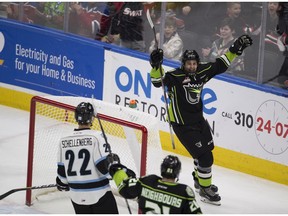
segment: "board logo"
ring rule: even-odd
[[[2,66],[4,62],[3,58],[2,60],[1,57],[1,53],[5,45],[5,38],[2,32],[0,32],[0,66]]]

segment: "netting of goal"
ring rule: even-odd
[[[66,133],[77,128],[77,123],[74,118],[74,111],[76,106],[81,102],[90,102],[95,107],[106,135],[108,142],[111,146],[111,150],[119,155],[122,163],[131,169],[134,170],[137,176],[142,176],[146,174],[160,174],[160,165],[163,155],[159,135],[158,121],[154,116],[126,107],[109,103],[95,99],[82,97],[58,96],[50,96],[42,97],[36,96],[31,99],[30,118],[28,159],[27,178],[27,187],[54,184],[57,173],[57,152],[60,138]],[[55,188],[50,189],[32,190],[27,190],[26,197],[26,203],[29,207],[35,199],[41,195],[56,192]],[[97,119],[95,117],[92,128],[94,130],[101,130]],[[113,191],[117,191],[114,181],[110,181]]]

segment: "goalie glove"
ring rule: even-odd
[[[157,50],[153,50],[150,55],[150,65],[157,70],[163,62],[163,50],[161,49],[155,49]]]
[[[233,43],[229,49],[230,52],[238,55],[238,56],[242,54],[244,49],[253,44],[252,38],[250,36],[246,35],[243,35],[241,36]]]
[[[68,184],[64,184],[59,178],[58,176],[56,179],[56,185],[58,190],[61,191],[69,191],[70,189]]]

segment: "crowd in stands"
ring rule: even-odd
[[[197,50],[202,61],[212,61],[226,51],[236,38],[244,34],[248,34],[253,38],[255,47],[250,49],[235,61],[229,70],[232,74],[256,79],[259,55],[258,51],[261,32],[265,31],[264,62],[264,81],[269,79],[279,71],[285,58],[287,52],[285,44],[276,29],[278,23],[279,13],[283,7],[280,2],[267,2],[267,19],[265,23],[265,29],[263,29],[262,11],[263,7],[262,2],[167,2],[165,15],[161,17],[161,2],[129,2],[77,2],[69,3],[68,12],[68,31],[78,35],[142,52],[150,53],[154,49],[161,45],[164,52],[164,58],[180,61],[183,51],[188,49]],[[5,10],[7,18],[63,30],[65,13],[65,2],[44,2],[10,3],[0,3],[0,9]],[[156,39],[149,25],[146,15],[148,8],[156,30]],[[283,74],[288,77],[286,68],[282,69]],[[23,14],[19,13],[22,6]]]

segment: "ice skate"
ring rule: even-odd
[[[196,192],[199,193],[200,189],[199,181],[197,177],[196,178],[195,173],[193,170],[192,174],[194,182],[194,187]],[[211,183],[211,187],[210,185],[212,191],[216,194],[220,194],[218,192],[218,187],[216,185],[212,184]]]
[[[200,187],[200,193],[199,191],[200,199],[201,201],[207,203],[219,206],[221,205],[220,199],[221,201],[221,197],[213,191],[211,187],[206,188]]]

